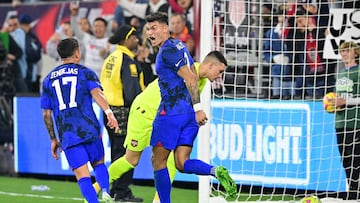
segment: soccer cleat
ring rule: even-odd
[[[101,198],[100,202],[111,203],[115,203],[114,199],[106,192],[102,192],[102,200]],[[83,203],[88,203],[88,202],[85,198]]]
[[[106,192],[102,192],[102,201],[106,203],[114,203],[115,202],[113,198]]]
[[[224,188],[227,193],[230,197],[235,197],[237,193],[237,188],[236,184],[232,178],[230,176],[227,170],[227,169],[222,166],[218,166],[220,167],[217,167],[215,172],[216,176],[217,179]]]

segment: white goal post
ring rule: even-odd
[[[200,36],[200,58],[203,59],[206,55],[212,49],[211,45],[212,37],[212,21],[212,1],[207,1],[205,4],[205,1],[195,1],[198,5],[201,2],[200,8],[201,12],[200,33],[208,33]],[[199,146],[203,143],[210,143],[210,125],[208,124],[200,128],[198,138],[198,158],[209,163],[210,159],[210,147]],[[210,186],[210,177],[206,176],[199,176],[199,203],[205,203],[209,202],[210,194],[211,190],[209,186]],[[211,120],[210,108],[211,94],[211,88],[209,83],[207,83],[201,95],[201,102],[209,120]],[[199,5],[195,6],[199,9]]]

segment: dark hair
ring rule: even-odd
[[[158,21],[159,23],[163,23],[167,25],[168,25],[168,15],[166,13],[162,12],[157,12],[150,14],[145,17],[145,20],[148,22],[153,22]]]
[[[11,19],[18,19],[18,16],[16,15],[12,15],[8,18]]]
[[[105,19],[101,17],[96,17],[98,18],[95,18],[93,22],[100,21],[102,21],[104,23],[105,27],[107,27],[107,23],[108,23]]]
[[[63,59],[71,57],[74,53],[75,51],[79,49],[79,45],[78,41],[74,38],[67,38],[60,41],[57,46],[57,51],[60,57]]]
[[[222,63],[226,66],[228,65],[227,62],[227,61],[224,56],[221,52],[214,50],[216,51],[212,51],[208,53],[206,57],[213,57],[217,59],[218,61]]]

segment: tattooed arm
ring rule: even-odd
[[[43,110],[43,119],[51,140],[56,139],[56,135],[55,135],[53,122],[52,117],[52,111],[47,109],[45,110]]]
[[[192,103],[194,108],[194,110],[196,113],[196,119],[198,123],[200,126],[205,124],[207,120],[207,117],[205,113],[201,108],[200,101],[200,96],[199,89],[197,81],[198,81],[198,77],[194,68],[194,64],[190,69],[187,65],[179,69],[178,74],[181,77],[185,80],[185,83],[188,91],[192,99]]]
[[[51,142],[51,150],[53,158],[56,160],[59,158],[57,151],[59,149],[61,153],[61,151],[60,144],[56,137],[54,129],[54,126],[52,118],[52,111],[48,109],[44,109],[46,110],[43,110],[43,119],[48,132],[50,136]]]

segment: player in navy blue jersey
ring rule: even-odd
[[[159,195],[161,203],[170,203],[170,198],[171,184],[167,167],[166,162],[170,152],[174,149],[174,156],[176,168],[181,172],[185,173],[203,175],[212,175],[218,179],[230,196],[236,195],[236,185],[224,167],[216,167],[196,159],[189,159],[192,148],[200,126],[206,124],[207,118],[205,113],[201,108],[199,90],[197,82],[198,80],[194,65],[194,62],[185,44],[178,40],[170,38],[168,23],[168,16],[164,13],[158,12],[148,15],[146,18],[147,23],[145,27],[147,36],[153,46],[158,46],[159,48],[155,63],[156,71],[159,78],[159,84],[161,95],[161,100],[156,117],[153,124],[153,129],[150,143],[153,147],[153,155],[152,162],[154,170],[155,185]]]
[[[81,57],[78,41],[73,38],[68,38],[60,41],[57,47],[57,50],[63,63],[51,71],[45,78],[43,82],[43,91],[41,97],[41,107],[43,110],[43,118],[51,140],[51,152],[56,161],[58,158],[58,151],[64,151],[66,158],[76,177],[81,191],[85,199],[90,203],[99,203],[97,195],[93,187],[90,174],[87,163],[90,162],[94,170],[96,179],[102,189],[102,197],[107,202],[113,202],[109,194],[109,177],[107,169],[104,163],[104,151],[100,129],[100,125],[92,106],[93,99],[106,113],[108,121],[107,125],[116,131],[118,130],[118,124],[102,92],[99,80],[95,72],[86,67],[79,64]],[[53,119],[55,122],[59,140],[57,138],[55,133]]]

